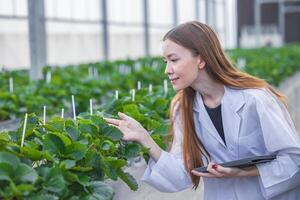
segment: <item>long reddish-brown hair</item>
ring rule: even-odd
[[[285,104],[285,97],[278,92],[273,87],[263,80],[240,71],[236,68],[227,57],[221,46],[216,33],[207,25],[196,21],[192,21],[177,26],[167,32],[162,41],[170,40],[182,46],[191,51],[194,56],[200,56],[206,63],[205,69],[208,75],[214,80],[224,85],[238,89],[255,88],[265,88],[271,92]],[[196,93],[194,89],[189,87],[182,90],[178,91],[172,101],[170,110],[171,132],[173,132],[173,127],[174,123],[173,119],[174,105],[179,103],[179,112],[180,112],[182,121],[183,137],[182,151],[185,168],[190,175],[195,189],[199,186],[200,177],[196,176],[191,173],[192,169],[203,165],[202,156],[209,160],[209,154],[200,140],[197,136],[194,124],[193,115],[193,105]]]

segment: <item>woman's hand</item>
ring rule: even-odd
[[[197,176],[203,177],[214,178],[236,177],[254,176],[258,176],[259,174],[257,167],[251,167],[243,169],[238,168],[234,168],[224,167],[220,165],[213,163],[209,163],[207,167],[207,169],[208,173],[203,173],[192,170],[192,173]]]
[[[121,119],[105,118],[106,122],[113,126],[117,128],[123,133],[123,138],[121,139],[128,141],[134,141],[141,142],[145,136],[149,136],[148,135],[147,131],[143,128],[139,122],[132,118],[128,116],[123,113],[119,112],[118,114],[120,118]]]
[[[123,134],[123,139],[125,140],[134,141],[138,142],[146,148],[149,148],[149,153],[152,158],[156,161],[159,159],[161,154],[162,150],[155,142],[148,133],[141,125],[141,124],[134,119],[124,114],[119,112],[118,114],[121,119],[104,118],[109,124],[119,129]]]

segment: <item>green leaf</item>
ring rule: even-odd
[[[128,173],[123,171],[122,169],[118,169],[117,172],[118,176],[128,185],[131,190],[135,191],[138,189],[138,185],[137,182],[133,176]]]
[[[67,119],[65,122],[65,127],[68,126],[70,126],[75,127],[76,125],[74,121],[70,119]]]
[[[79,125],[79,129],[81,133],[88,133],[92,135],[97,135],[98,131],[98,128],[90,122],[83,120],[82,120]]]
[[[68,160],[63,160],[61,163],[61,165],[65,167],[67,169],[69,169],[75,166],[76,165],[76,161],[72,160],[70,160],[66,159]]]
[[[166,150],[167,146],[160,135],[156,134],[151,134],[151,136],[156,143],[163,149]]]
[[[141,114],[139,110],[137,105],[135,104],[127,104],[129,105],[125,105],[123,109],[123,112],[134,118],[135,120],[139,121],[143,121],[145,118],[145,116]]]
[[[53,132],[55,133],[50,133],[54,135],[55,135],[60,138],[63,142],[65,146],[70,145],[72,142],[70,138],[63,134],[58,132]]]
[[[34,161],[45,159],[50,160],[48,161],[53,161],[53,159],[51,155],[50,156],[49,152],[45,151],[40,151],[30,147],[21,147],[21,153],[26,157]]]
[[[33,113],[32,113],[28,115],[27,124],[28,125],[38,125],[39,123],[39,118]]]
[[[59,153],[63,153],[65,149],[65,145],[61,138],[56,135],[51,134],[47,134],[45,137],[44,142],[43,141],[44,147],[43,145],[44,150],[49,151],[51,153],[55,154]]]
[[[99,163],[100,167],[104,172],[107,176],[113,180],[117,180],[117,175],[116,171],[112,166],[107,160],[108,159],[104,157],[100,154],[98,154],[99,156]]]
[[[0,163],[5,163],[9,164],[14,170],[17,167],[20,162],[19,158],[12,154],[7,152],[0,152]]]
[[[90,183],[89,187],[91,190],[91,195],[86,199],[91,200],[112,200],[114,193],[112,188],[103,182],[99,181],[94,181]]]
[[[148,130],[152,130],[160,127],[162,125],[157,121],[152,119],[146,118],[145,123],[147,131]]]
[[[157,98],[153,104],[152,108],[153,108],[157,111],[159,112],[164,111],[167,109],[168,104],[168,100],[163,98]]]
[[[129,143],[131,144],[126,144],[125,149],[125,154],[126,158],[128,158],[137,157],[139,154],[141,150],[141,146],[139,144],[135,143]]]
[[[60,171],[56,168],[52,168],[49,172],[50,173],[45,175],[49,178],[47,178],[44,183],[44,189],[52,192],[57,193],[61,192],[65,189],[66,185],[65,186],[65,181]]]
[[[19,164],[15,172],[15,177],[17,177],[20,181],[25,182],[30,182],[32,183],[36,181],[38,176],[35,170],[30,167],[27,165],[23,163],[22,163],[20,164]]]
[[[68,125],[66,125],[66,131],[69,135],[73,141],[77,141],[80,134],[80,132],[76,127]]]
[[[29,200],[56,200],[60,199],[56,196],[51,194],[36,194],[38,195],[30,196],[31,197],[27,199]]]
[[[104,140],[101,145],[101,149],[106,151],[110,150],[114,151],[116,148],[115,149],[115,144],[109,140]]]
[[[13,176],[14,175],[14,171],[11,165],[7,163],[0,163],[0,180],[9,180],[7,181],[11,180],[11,179]]]
[[[58,117],[54,117],[50,120],[52,121],[47,122],[48,128],[51,128],[48,130],[55,132],[63,132],[64,130],[65,123],[63,119]]]
[[[78,142],[75,142],[71,144],[66,147],[66,152],[65,150],[66,156],[67,156],[72,159],[77,160],[81,160],[85,155],[87,151],[87,146]]]
[[[78,177],[78,181],[81,185],[86,186],[88,186],[90,183],[90,178],[89,177],[85,175],[79,174]]]
[[[107,125],[106,121],[101,117],[96,115],[92,115],[94,116],[91,116],[91,119],[93,123],[99,127],[104,126],[102,125]]]
[[[102,134],[108,137],[114,141],[118,141],[123,137],[123,133],[118,129],[112,126],[106,125],[102,127],[101,130],[101,134]]]
[[[23,196],[27,196],[35,190],[35,187],[33,185],[29,184],[19,184],[21,185],[17,185],[16,188],[19,194],[21,194]]]
[[[122,167],[126,165],[127,163],[127,161],[122,159],[119,159],[115,157],[107,157],[106,159],[113,168],[117,169]]]
[[[159,127],[155,129],[154,128],[154,133],[162,136],[167,136],[169,134],[169,130],[170,126],[169,123],[165,122],[166,123],[161,123]]]

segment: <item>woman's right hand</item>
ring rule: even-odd
[[[105,118],[106,122],[115,127],[119,129],[123,134],[123,138],[124,140],[140,142],[139,143],[146,148],[149,148],[149,155],[156,161],[159,159],[161,154],[162,150],[155,142],[148,133],[142,126],[139,122],[123,113],[119,112],[118,114],[121,119]]]
[[[141,143],[144,138],[150,135],[148,133],[142,126],[139,122],[132,118],[128,116],[123,113],[119,112],[118,114],[120,118],[121,119],[105,118],[104,118],[108,124],[109,124],[117,128],[123,133],[123,138],[121,139],[128,141],[135,141]]]

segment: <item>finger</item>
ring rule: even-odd
[[[210,173],[204,173],[193,170],[191,171],[192,173],[193,174],[197,176],[204,177],[212,178],[216,177],[216,176]]]
[[[221,166],[214,163],[209,163],[207,167],[207,171],[212,174],[213,174],[218,177],[222,177],[225,175],[217,171],[218,167],[219,166]]]
[[[125,114],[121,112],[118,112],[119,117],[124,120],[128,120],[132,119],[132,118]]]
[[[108,124],[108,125],[119,129],[119,127],[113,124]]]
[[[222,165],[217,165],[217,168],[215,170],[221,173],[226,174],[230,174],[231,170],[230,168],[221,166]]]
[[[107,123],[112,124],[118,126],[120,124],[120,120],[111,118],[104,118]]]

